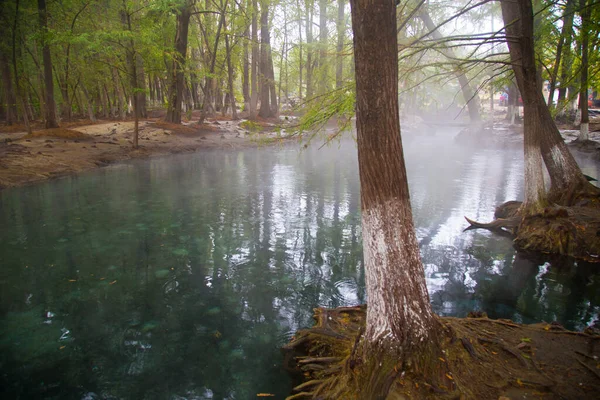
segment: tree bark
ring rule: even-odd
[[[564,54],[560,70],[560,82],[557,106],[559,111],[558,116],[562,118],[566,113],[570,102],[567,96],[567,89],[569,89],[569,97],[572,97],[571,84],[570,85],[573,59],[573,55],[571,47],[573,38],[574,0],[569,0],[567,7],[571,6],[568,13],[566,13],[561,34],[565,39],[563,50]]]
[[[343,57],[342,53],[344,45],[345,37],[345,18],[344,14],[345,0],[338,0],[337,32],[336,60],[336,89],[340,89],[342,85],[343,73]]]
[[[47,17],[46,0],[38,0],[38,8],[40,29],[43,36],[42,39],[43,45],[42,50],[44,69],[45,102],[45,125],[46,129],[59,127],[56,118],[54,92],[54,85],[52,73],[52,65],[50,49],[47,36],[48,32],[47,27]]]
[[[416,360],[431,346],[438,346],[438,325],[431,308],[414,228],[401,141],[398,108],[398,70],[395,1],[351,0],[356,72],[357,138],[360,181],[363,238],[368,304],[363,359],[372,361],[371,367],[375,367],[370,383],[377,381],[373,386],[361,388],[360,398],[385,398],[393,379],[389,379],[388,371],[379,369],[393,369],[394,365],[386,365],[387,357],[377,357],[383,354],[400,363],[412,357]]]
[[[270,103],[270,65],[269,61],[270,49],[270,37],[268,21],[269,10],[266,2],[261,2],[261,47],[260,70],[260,74],[261,90],[260,94],[261,98],[260,110],[258,115],[262,118],[269,118],[273,116],[273,114]]]
[[[32,133],[30,122],[28,115],[26,100],[25,101],[26,96],[22,93],[21,88],[18,71],[17,52],[17,43],[16,38],[18,26],[19,14],[19,0],[16,0],[15,7],[15,15],[12,32],[12,59],[13,71],[15,82],[16,99],[21,108],[24,122],[28,134]]]
[[[11,125],[16,122],[17,116],[16,100],[15,96],[15,92],[13,88],[8,56],[0,48],[0,67],[2,71],[3,89],[4,98],[5,106],[5,121],[6,125]]]
[[[167,113],[165,120],[172,123],[181,124],[181,119],[184,82],[184,76],[187,48],[189,24],[191,13],[191,9],[192,5],[190,0],[186,0],[179,9],[177,17],[177,24],[175,40],[175,54],[173,64]]]
[[[584,141],[589,140],[589,124],[588,101],[588,88],[589,84],[588,79],[588,70],[589,66],[588,59],[588,53],[590,30],[589,24],[590,22],[590,10],[586,0],[580,0],[581,32],[581,83],[579,97],[579,105],[581,114],[580,131],[579,140]]]
[[[306,26],[306,51],[307,55],[306,70],[306,98],[309,99],[313,96],[313,71],[314,67],[313,62],[313,51],[312,47],[313,41],[313,33],[312,29],[313,21],[313,10],[314,0],[306,0],[306,8],[305,12]]]
[[[269,43],[268,52],[268,62],[269,82],[270,98],[270,102],[271,112],[273,116],[277,116],[279,108],[278,102],[278,98],[276,90],[274,70],[272,55],[272,49]]]
[[[229,34],[225,35],[226,52],[228,73],[228,86],[229,102],[228,102],[231,107],[232,113],[232,120],[237,120],[238,119],[235,100],[234,89],[233,80],[234,82],[234,72],[232,67],[231,56],[231,50],[229,40]]]
[[[318,70],[319,76],[318,89],[318,93],[323,95],[327,90],[327,75],[328,67],[326,58],[327,50],[327,0],[319,0],[319,57]]]
[[[540,192],[543,180],[542,176],[531,177],[531,174],[542,175],[541,168],[537,167],[538,161],[536,160],[538,151],[531,147],[538,146],[549,174],[551,183],[548,201],[566,205],[570,199],[565,199],[564,195],[586,187],[589,185],[563,140],[552,118],[542,93],[538,89],[541,78],[537,72],[534,57],[533,26],[533,11],[531,0],[518,0],[517,4],[505,2],[501,3],[503,17],[507,36],[512,38],[508,43],[510,55],[517,83],[523,99],[524,108],[525,164],[526,168],[525,172],[526,202],[525,212],[534,212],[544,206],[547,198]],[[527,169],[532,165],[536,165],[533,172]],[[536,193],[539,201],[533,200]]]
[[[247,27],[244,33],[242,63],[243,70],[242,83],[242,90],[244,102],[244,111],[248,111],[250,107],[250,82],[249,84],[250,76],[249,48],[249,35],[250,33]]]
[[[298,19],[298,35],[299,67],[299,84],[298,86],[299,92],[298,96],[300,100],[302,100],[303,86],[303,53],[302,30],[302,19],[300,16],[301,11],[300,0],[296,0],[297,10],[299,16]]]
[[[85,85],[82,82],[81,86],[87,105],[87,110],[89,119],[93,122],[96,122],[96,117],[94,112],[93,103],[90,95]]]
[[[214,49],[210,53],[210,62],[209,75],[206,80],[206,86],[201,115],[198,123],[201,125],[211,109],[218,111],[220,110],[219,104],[222,104],[221,94],[213,90],[215,83],[214,75],[217,55],[218,45],[219,44],[221,31],[224,24],[226,11],[228,3],[228,1],[221,2],[220,16],[215,37]],[[217,107],[213,108],[211,105],[211,100],[217,100],[216,103]]]
[[[257,21],[258,9],[257,0],[252,0],[252,47],[251,70],[251,95],[249,111],[250,111],[250,118],[255,119],[257,114],[259,94],[258,93],[258,75],[257,73],[259,61],[258,25]]]

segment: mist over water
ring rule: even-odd
[[[259,393],[272,393],[281,398],[288,394],[292,383],[281,366],[280,348],[297,329],[311,326],[312,307],[352,305],[366,302],[361,242],[358,169],[355,144],[349,139],[318,149],[320,143],[300,152],[298,145],[229,151],[208,151],[125,164],[30,187],[0,191],[0,383],[10,395],[72,397],[248,399]],[[569,328],[581,329],[599,315],[599,278],[592,265],[536,260],[515,253],[510,240],[484,231],[465,231],[465,215],[478,220],[491,220],[495,205],[520,198],[523,184],[522,143],[513,142],[503,145],[474,146],[454,141],[457,128],[402,135],[416,228],[433,307],[438,314],[460,316],[475,309],[520,322],[559,321]],[[582,159],[586,174],[598,177],[596,164]]]

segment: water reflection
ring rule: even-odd
[[[295,146],[237,151],[213,151],[121,165],[50,183],[0,193],[0,381],[9,397],[126,398],[181,398],[248,399],[265,392],[284,398],[292,384],[281,366],[279,348],[297,329],[311,325],[312,307],[349,305],[365,302],[361,241],[358,172],[354,143],[344,142],[318,151],[313,148],[299,152]],[[404,141],[415,219],[433,306],[439,314],[462,316],[474,309],[484,309],[492,316],[527,322],[556,319],[571,328],[581,328],[598,315],[598,278],[591,266],[532,260],[515,253],[509,240],[483,232],[464,232],[464,214],[483,220],[491,218],[495,204],[519,197],[522,180],[522,158],[519,146],[478,151],[454,144],[449,134]]]

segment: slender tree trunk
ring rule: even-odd
[[[250,107],[250,72],[249,51],[249,47],[250,33],[247,27],[244,33],[242,63],[243,70],[242,83],[242,90],[244,102],[244,111],[248,111]]]
[[[589,8],[586,0],[580,0],[581,30],[581,83],[579,97],[579,103],[581,115],[580,130],[579,140],[584,141],[589,140],[589,124],[588,101],[588,88],[589,84],[588,79],[588,70],[589,66],[588,61],[588,53],[590,30],[589,24],[590,20],[590,8]]]
[[[249,110],[251,119],[255,119],[257,114],[259,94],[258,93],[258,76],[257,72],[259,63],[259,59],[258,28],[257,18],[258,12],[258,7],[257,0],[252,0],[252,47],[251,70],[251,93],[250,106]]]
[[[147,107],[147,103],[146,94],[147,88],[146,81],[146,77],[142,55],[136,52],[136,59],[137,81],[138,88],[137,93],[137,102],[139,111],[138,115],[143,118],[148,118]]]
[[[319,0],[319,53],[318,70],[319,76],[318,89],[318,93],[323,95],[327,90],[327,79],[328,65],[326,57],[327,53],[327,0]]]
[[[103,98],[104,102],[103,104],[104,110],[104,118],[109,119],[111,116],[112,107],[109,94],[108,89],[105,83],[104,83],[100,89],[103,94]]]
[[[299,87],[298,85],[299,91],[299,99],[302,100],[303,78],[303,53],[302,30],[302,18],[298,17],[298,40],[299,62]],[[300,16],[301,11],[300,0],[296,0],[297,11]]]
[[[42,50],[44,68],[45,92],[45,128],[57,128],[58,124],[56,120],[54,93],[54,85],[52,73],[52,64],[50,50],[48,43],[47,33],[47,17],[46,0],[38,0],[39,25],[41,29],[43,45]]]
[[[90,95],[85,85],[82,82],[81,86],[86,102],[87,106],[87,110],[89,119],[93,122],[96,122],[96,117],[94,112],[93,103]]]
[[[312,47],[313,41],[313,12],[314,0],[306,0],[306,8],[305,12],[306,18],[306,48],[307,52],[306,75],[306,98],[309,99],[313,96],[313,68],[314,70],[313,61],[313,51]]]
[[[563,47],[567,39],[566,35],[569,30],[572,31],[573,11],[573,6],[574,0],[566,0],[565,9],[563,15],[563,24],[559,41],[557,46],[555,62],[550,77],[550,84],[547,104],[550,108],[554,108],[554,94],[556,87],[559,70],[563,53]],[[561,86],[565,83],[561,82]]]
[[[231,50],[229,40],[229,34],[225,34],[226,53],[228,73],[228,87],[229,103],[231,107],[232,113],[232,119],[236,120],[238,119],[235,100],[233,81],[234,81],[234,72],[232,67],[231,56]]]
[[[392,383],[396,364],[411,365],[411,357],[417,364],[412,367],[422,372],[429,367],[420,362],[439,348],[438,332],[440,328],[431,308],[414,228],[401,140],[398,109],[398,70],[395,1],[351,0],[356,74],[357,135],[361,198],[363,241],[368,302],[366,326],[362,359],[367,375],[357,394],[359,399],[385,399]]]
[[[15,7],[15,16],[13,25],[12,36],[12,55],[13,73],[15,78],[15,82],[16,96],[17,102],[21,107],[24,123],[28,134],[32,133],[30,122],[28,115],[27,106],[25,96],[22,92],[19,78],[17,62],[17,47],[16,38],[18,26],[19,12],[19,0],[16,0]]]
[[[165,121],[180,124],[181,118],[183,95],[184,85],[184,76],[187,50],[189,23],[191,15],[192,4],[189,0],[185,0],[177,16],[177,27],[175,39],[175,54],[173,64],[167,113]]]
[[[15,122],[17,118],[17,114],[15,92],[13,88],[11,75],[9,63],[7,55],[0,49],[0,67],[2,71],[3,89],[4,94],[5,110],[6,113],[5,118],[6,125],[11,125]]]
[[[562,61],[560,68],[560,83],[557,104],[559,110],[558,115],[559,118],[564,118],[568,108],[569,108],[569,100],[567,96],[567,89],[571,98],[572,95],[572,85],[570,84],[573,59],[573,53],[571,48],[573,37],[574,0],[569,0],[567,4],[569,8],[569,12],[565,12],[565,17],[563,21],[563,28],[560,36],[565,38]]]
[[[221,31],[225,21],[225,16],[228,4],[227,0],[225,2],[221,2],[220,16],[215,37],[214,47],[211,54],[209,76],[206,81],[206,87],[202,110],[200,118],[198,122],[199,124],[203,123],[211,108],[211,96],[214,92],[215,96],[216,104],[222,104],[222,95],[219,89],[219,93],[212,91],[215,80],[213,78],[215,70],[218,46],[220,39]],[[220,108],[216,108],[216,112],[220,110]]]
[[[272,55],[272,49],[269,43],[268,52],[268,60],[269,80],[270,100],[270,104],[271,112],[273,116],[277,116],[279,108],[278,101],[278,97],[276,91],[275,79],[273,62]]]
[[[262,118],[271,118],[273,115],[270,103],[270,65],[269,61],[270,49],[270,36],[268,22],[269,9],[265,1],[261,5],[261,58],[260,67],[261,97],[261,101],[259,115]]]
[[[336,89],[340,89],[342,85],[343,73],[343,57],[342,53],[344,45],[345,37],[345,18],[344,14],[345,0],[338,0],[337,30],[336,62]]]
[[[138,72],[137,68],[138,62],[138,56],[135,49],[135,44],[131,38],[126,49],[129,68],[129,75],[132,93],[133,112],[134,118],[134,131],[132,144],[134,149],[138,147],[139,137],[139,121],[140,113],[139,102],[140,96],[138,92],[140,88],[138,86]],[[122,17],[129,32],[133,32],[131,22],[131,16],[126,9],[122,11]],[[126,7],[125,0],[122,4]]]

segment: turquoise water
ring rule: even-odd
[[[298,328],[310,326],[313,307],[351,305],[365,302],[361,241],[358,171],[354,144],[349,141],[330,147],[300,151],[294,146],[224,151],[208,151],[123,164],[43,184],[0,192],[0,384],[9,398],[212,399],[249,399],[266,392],[281,400],[289,393],[292,382],[281,366],[280,348]],[[464,215],[483,220],[491,218],[496,204],[519,197],[522,185],[522,158],[519,146],[473,151],[446,138],[419,137],[404,141],[412,202],[432,303],[438,314],[463,316],[473,309],[485,309],[490,315],[525,322],[557,320],[571,328],[581,329],[596,318],[600,309],[599,278],[592,265],[527,258],[515,253],[508,239],[477,231],[464,232]],[[595,175],[596,167],[587,160],[587,174]]]

